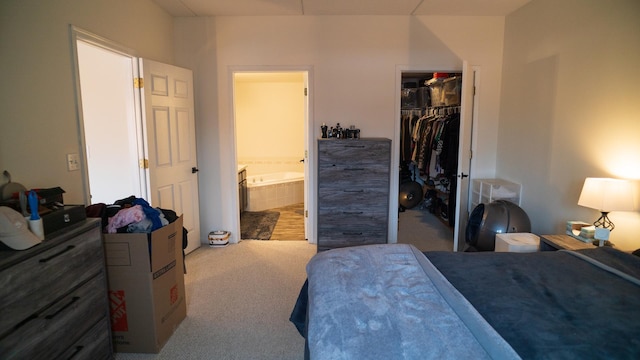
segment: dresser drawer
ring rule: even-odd
[[[63,296],[71,290],[91,277],[103,271],[104,265],[104,258],[99,226],[95,228],[27,259],[4,271],[0,279],[0,338],[11,332],[14,326],[22,322],[36,312],[41,311],[47,306]],[[103,288],[100,293],[104,293],[104,283]]]
[[[318,199],[320,209],[333,208],[347,206],[351,206],[361,208],[369,208],[373,206],[377,207],[386,205],[388,201],[388,188],[339,188],[335,189],[326,187],[320,187],[318,190]]]
[[[349,228],[339,228],[337,227],[324,229],[319,233],[318,242],[318,246],[319,250],[330,248],[364,245],[375,244],[383,244],[387,242],[387,231],[386,227],[374,226],[353,226]]]
[[[390,157],[390,141],[343,140],[328,140],[319,142],[318,153],[319,166],[323,166],[327,164],[349,164],[366,165],[383,163],[388,165]]]
[[[0,352],[5,359],[52,359],[66,351],[73,344],[80,339],[100,320],[107,317],[107,294],[105,290],[106,278],[103,271],[89,281],[53,303],[36,313],[32,314],[19,324],[14,327],[10,333],[0,340]],[[110,334],[107,327],[106,335]]]
[[[109,317],[105,317],[100,321],[79,340],[75,343],[66,351],[57,358],[61,360],[65,359],[82,360],[102,360],[111,359],[112,348],[109,329],[111,325]]]
[[[372,226],[378,225],[378,224],[386,226],[388,218],[388,207],[384,206],[374,206],[369,208],[365,208],[358,206],[360,204],[345,204],[343,205],[337,204],[334,206],[328,206],[318,209],[318,225],[319,229],[325,226],[338,226],[352,224],[366,224]]]
[[[385,188],[389,186],[389,172],[388,165],[382,164],[375,164],[370,166],[350,165],[341,165],[324,167],[320,167],[318,171],[318,178],[319,188],[341,188],[345,187],[352,188]]]

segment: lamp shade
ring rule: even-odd
[[[607,178],[586,178],[579,198],[578,205],[590,208],[596,209],[602,212],[621,211],[633,211],[635,206],[634,189],[632,182],[627,180]]]

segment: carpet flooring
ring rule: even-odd
[[[290,315],[301,287],[306,278],[305,266],[316,251],[316,246],[303,241],[264,241],[244,240],[239,243],[220,248],[214,248],[204,245],[186,256],[186,267],[185,284],[187,307],[187,315],[166,344],[158,354],[117,353],[114,360],[304,360],[304,339],[289,320]]]
[[[270,239],[279,217],[280,217],[280,213],[275,211],[270,211],[250,212],[246,211],[242,213],[240,221],[241,223],[241,239],[262,240],[268,240]]]
[[[399,213],[398,226],[398,243],[410,244],[413,245],[421,251],[453,251],[453,229],[448,226],[436,216],[427,210],[416,207]]]

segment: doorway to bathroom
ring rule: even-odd
[[[307,202],[308,146],[307,134],[308,104],[308,71],[248,71],[233,73],[233,90],[236,143],[236,156],[239,176],[238,181],[240,210],[241,240],[307,240]]]

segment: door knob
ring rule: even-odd
[[[192,173],[196,173],[200,170],[196,167],[192,167],[191,171]]]

